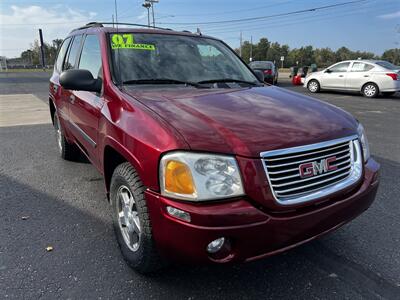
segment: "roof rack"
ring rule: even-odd
[[[90,22],[83,26],[75,29],[71,31],[73,31],[80,30],[89,28],[98,27],[104,27],[104,25],[124,25],[141,27],[145,27],[151,29],[171,30],[170,31],[173,29],[167,28],[152,26],[150,26],[142,24],[132,23],[127,23],[121,22],[123,23],[115,22]]]

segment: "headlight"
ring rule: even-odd
[[[363,125],[360,123],[359,122],[358,129],[358,134],[362,147],[363,151],[364,161],[365,162],[369,159],[370,155],[369,144],[368,146],[368,141]]]
[[[240,172],[235,158],[230,156],[184,152],[172,152],[163,156],[160,163],[160,171],[161,194],[170,197],[184,200],[201,201],[240,196],[244,194]]]

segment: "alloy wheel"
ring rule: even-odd
[[[139,248],[141,236],[141,228],[140,221],[136,206],[136,203],[132,194],[129,188],[123,185],[119,187],[117,194],[117,213],[119,228],[123,237],[124,241],[127,246],[131,251],[136,252]]]
[[[58,148],[60,153],[62,153],[62,135],[60,122],[58,116],[55,116],[55,120],[54,125],[56,134],[57,144]]]

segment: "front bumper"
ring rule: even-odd
[[[272,214],[264,212],[252,205],[248,199],[238,199],[234,201],[225,202],[197,204],[173,201],[151,191],[146,191],[146,198],[152,223],[153,235],[156,244],[162,255],[174,260],[199,263],[212,261],[221,263],[235,261],[250,261],[282,252],[316,238],[343,225],[358,216],[369,207],[374,200],[378,186],[378,173],[379,165],[371,158],[365,166],[364,178],[359,188],[350,195],[331,203],[318,206],[311,210],[303,211],[299,213],[295,211],[287,214]],[[207,253],[206,248],[211,241],[221,237],[229,238],[231,246],[229,253],[226,257],[212,257]],[[182,221],[170,216],[166,210],[167,205],[189,212],[191,216],[191,223]]]

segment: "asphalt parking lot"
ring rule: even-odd
[[[0,128],[1,151],[0,158],[0,299],[23,299],[28,298],[59,299],[205,299],[265,299],[269,298],[292,299],[400,299],[400,94],[387,98],[367,99],[355,94],[325,92],[313,95],[319,99],[338,106],[354,114],[365,126],[373,156],[381,165],[381,183],[376,200],[369,210],[357,219],[325,237],[292,250],[282,255],[246,264],[230,266],[175,266],[148,277],[136,274],[124,263],[115,240],[101,176],[88,162],[67,162],[59,159],[52,127],[48,122],[32,125],[4,126]],[[49,72],[28,73],[0,73],[0,95],[32,94],[46,103]],[[281,87],[309,94],[304,88],[291,86],[287,80],[280,80]],[[52,251],[45,251],[48,246],[54,247]],[[6,118],[4,110],[0,118]]]

